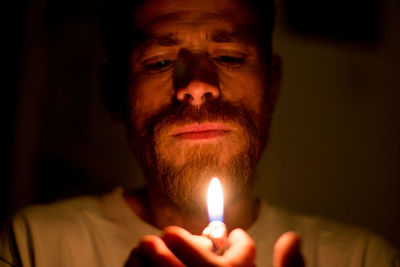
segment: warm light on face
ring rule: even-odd
[[[210,222],[217,221],[223,221],[223,196],[222,187],[218,178],[215,177],[211,179],[208,189],[207,196],[207,200],[209,219]]]

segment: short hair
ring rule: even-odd
[[[103,45],[107,56],[107,62],[100,68],[100,90],[102,99],[108,113],[114,118],[128,119],[129,114],[128,99],[128,82],[130,70],[130,59],[133,48],[143,40],[143,36],[141,32],[134,28],[133,21],[133,16],[135,11],[145,0],[103,0],[100,28]],[[254,38],[262,58],[268,66],[272,56],[272,34],[275,16],[275,6],[273,0],[238,0],[243,2],[253,16],[253,25],[252,26]]]

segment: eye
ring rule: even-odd
[[[159,59],[153,60],[155,59],[149,59],[151,60],[147,60],[142,63],[143,65],[148,71],[156,73],[160,73],[168,70],[174,65],[175,61],[176,60],[167,59],[163,59],[157,60]]]
[[[221,56],[215,57],[213,58],[215,62],[216,62],[219,64],[229,68],[235,68],[239,67],[244,63],[245,59],[244,57],[243,57],[223,55]]]

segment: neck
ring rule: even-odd
[[[200,234],[209,222],[207,212],[204,208],[198,212],[186,212],[168,199],[160,194],[148,188],[144,188],[141,190],[125,192],[125,198],[132,209],[137,215],[150,224],[160,229],[173,225],[182,227],[194,234]],[[227,203],[224,209],[224,221],[229,231],[235,228],[239,228],[248,229],[253,223],[257,216],[259,207],[258,202],[252,195],[249,189]]]

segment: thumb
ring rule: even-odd
[[[304,267],[304,260],[302,255],[300,251],[300,243],[301,241],[299,236],[297,233],[290,231],[292,232],[287,232],[282,235],[277,241],[274,246],[273,261],[273,267]]]

